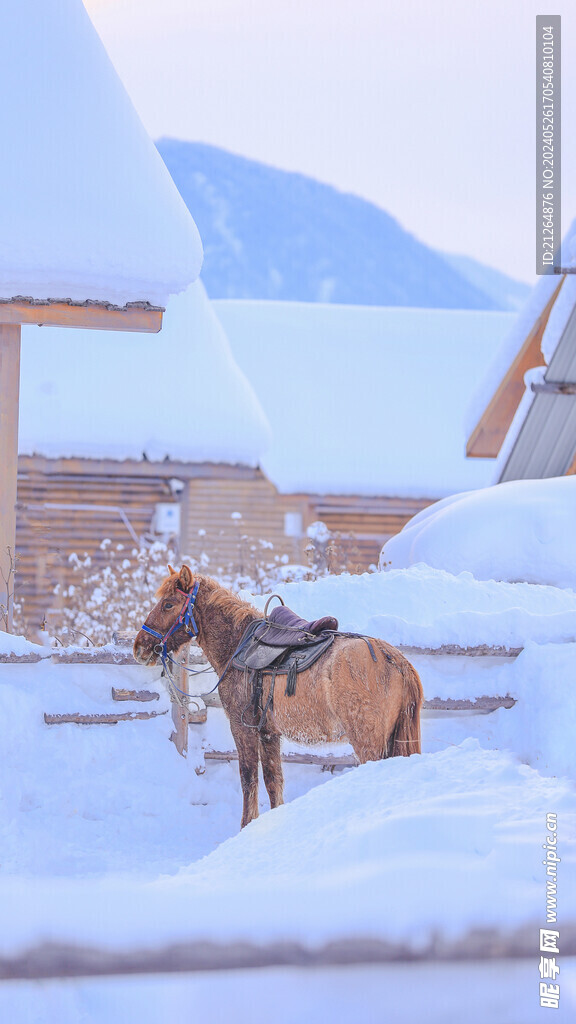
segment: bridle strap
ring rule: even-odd
[[[193,613],[199,588],[199,581],[197,581],[194,586],[193,590],[188,593],[177,587],[177,591],[185,595],[187,599],[177,619],[167,632],[163,635],[144,624],[141,629],[160,640],[163,652],[165,655],[167,641],[176,631],[183,624],[185,629],[195,637],[198,635],[198,628]]]

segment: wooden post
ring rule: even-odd
[[[19,324],[0,324],[0,606],[0,628],[8,632],[12,630],[14,578],[13,573],[16,543],[16,511],[18,444],[18,418],[20,371],[20,349],[21,329]]]
[[[170,738],[174,743],[178,751],[183,757],[187,757],[188,739],[188,708],[175,701],[172,704],[172,719],[174,723],[175,729]],[[185,667],[188,662],[188,645],[186,644],[183,649],[178,670],[174,673],[176,681],[176,685],[184,694],[188,694],[188,674]]]

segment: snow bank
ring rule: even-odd
[[[362,967],[302,968],[267,968],[257,971],[202,972],[198,974],[122,977],[105,979],[13,984],[0,987],[0,1013],[3,1019],[24,1024],[77,1024],[85,1021],[91,1024],[156,1024],[167,1019],[172,1024],[190,1024],[192,1006],[195,1020],[213,1022],[216,1014],[236,1024],[271,1024],[271,1006],[274,1024],[294,1024],[295,1020],[337,1024],[419,1024],[462,1024],[462,1011],[466,1007],[466,1024],[520,1024],[543,1024],[543,1012],[534,996],[534,963],[529,960],[494,960],[483,963],[397,963]],[[564,957],[562,963],[563,997],[553,1017],[554,1024],[572,1024],[575,1008],[576,963]]]
[[[18,655],[19,657],[29,655],[49,656],[51,652],[48,648],[42,646],[31,642],[24,637],[10,634],[0,630],[0,655]]]
[[[391,570],[383,573],[331,576],[312,582],[288,583],[276,588],[287,604],[304,618],[311,620],[326,614],[337,616],[341,629],[382,637],[390,643],[438,648],[444,644],[505,646],[519,647],[529,640],[544,643],[576,640],[576,593],[549,586],[478,581],[468,571],[455,575],[423,565],[416,565],[407,570]],[[263,610],[267,597],[244,594],[256,606]]]
[[[541,909],[541,840],[546,813],[553,804],[564,823],[565,868],[567,873],[576,851],[570,828],[576,821],[576,796],[568,783],[542,779],[536,771],[517,764],[509,755],[481,750],[474,739],[438,754],[370,763],[311,792],[259,820],[196,865],[164,883],[167,893],[177,890],[183,881],[194,884],[223,910],[218,929],[235,917],[232,936],[239,937],[248,928],[260,938],[289,934],[314,943],[336,934],[386,935],[416,945],[427,940],[436,921],[444,935],[461,936],[471,924],[506,927],[540,917]],[[565,914],[576,911],[576,892],[567,885]],[[273,891],[279,920],[271,924],[266,904]],[[234,874],[234,896],[222,880]],[[427,864],[425,881],[417,868],[421,857]],[[248,923],[239,908],[253,903]],[[488,879],[493,869],[497,880],[493,890]],[[254,897],[260,887],[260,902]]]
[[[158,335],[89,331],[70,331],[63,328],[24,327],[22,347],[19,452],[54,457],[83,456],[92,458],[141,459],[144,452],[150,460],[172,459],[256,464],[269,442],[269,426],[254,391],[232,356],[226,336],[200,281],[196,282],[182,294],[171,298],[165,314],[163,331]]]
[[[524,480],[508,482],[474,492],[454,495],[427,508],[413,518],[402,531],[384,545],[380,558],[380,568],[399,568],[422,563],[456,574],[466,570],[481,580],[519,580],[556,586],[576,588],[576,477],[570,476],[536,481]]]
[[[416,496],[433,497],[488,484],[492,479],[493,461],[465,458],[464,416],[473,388],[515,317],[510,313],[424,309],[361,307],[298,303],[221,300],[213,303],[228,333],[234,356],[251,381],[272,425],[273,443],[261,462],[265,472],[282,492]]]
[[[4,98],[0,118],[7,156],[0,164],[0,298],[22,295],[43,298],[95,299],[120,304],[143,299],[164,306],[170,293],[178,293],[199,275],[203,252],[196,227],[159,155],[143,127],[97,35],[80,0],[20,0],[15,4],[1,4],[0,31],[4,44],[0,73],[0,93]],[[70,352],[77,342],[70,335]]]
[[[510,751],[519,761],[536,769],[543,775],[561,777],[574,775],[573,737],[576,726],[576,644],[542,645],[529,644],[516,659],[481,658],[437,656],[414,656],[410,658],[420,674],[426,699],[434,697],[459,699],[510,694],[517,702],[512,709],[503,709],[487,714],[422,712],[422,749],[427,752],[437,752],[473,737],[486,749]]]
[[[567,920],[576,913],[576,892],[566,883],[575,859],[576,798],[569,783],[546,779],[502,753],[482,750],[474,739],[440,753],[371,763],[339,777],[262,817],[202,861],[172,876],[145,883],[129,877],[92,880],[20,879],[0,880],[0,896],[3,908],[0,949],[16,951],[43,940],[102,945],[114,949],[156,946],[165,942],[196,939],[270,941],[276,939],[303,941],[312,945],[340,937],[385,937],[417,949],[438,933],[456,940],[473,927],[497,927],[503,931],[527,924],[536,927],[542,916],[545,875],[542,865],[542,844],[546,838],[546,815],[552,807],[562,825],[563,914]]]
[[[241,798],[237,764],[203,762],[204,748],[231,749],[232,739],[222,711],[210,711],[207,725],[191,727],[188,760],[179,757],[168,739],[173,726],[169,715],[110,727],[44,726],[43,711],[110,711],[110,686],[156,689],[160,670],[108,665],[65,666],[51,662],[0,666],[0,726],[4,756],[0,810],[0,952],[16,953],[46,940],[115,949],[153,948],[188,940],[298,941],[312,947],[330,940],[375,937],[421,949],[436,935],[456,942],[473,928],[531,929],[536,937],[543,923],[546,875],[543,863],[547,813],[558,815],[560,935],[576,917],[576,795],[565,774],[573,775],[573,739],[576,726],[576,643],[552,643],[574,632],[576,593],[542,585],[483,582],[422,566],[372,575],[336,577],[279,588],[291,605],[306,618],[336,610],[345,629],[399,631],[412,643],[422,634],[463,643],[523,641],[525,648],[517,659],[415,658],[428,696],[510,692],[518,701],[514,708],[487,715],[423,715],[423,755],[377,762],[331,776],[313,767],[286,765],[286,805],[263,815],[238,835]],[[294,1020],[290,985],[298,992],[298,1018],[356,1019],[363,1024],[380,1024],[382,1002],[392,1006],[382,979],[402,994],[398,1018],[457,1022],[472,990],[479,998],[468,1021],[537,1022],[538,954],[527,971],[494,961],[477,967],[480,975],[456,965],[377,968],[378,988],[365,969],[315,972],[279,971],[209,978],[63,983],[11,986],[0,991],[0,1014],[8,1020],[108,1021],[137,1020],[153,1024],[170,1008],[182,1024],[189,1019],[190,1000],[199,991],[202,1007],[217,1004],[240,1022],[255,1020],[250,994],[257,985],[268,1013],[272,995],[281,1000],[280,1022]],[[574,1015],[568,960],[562,959],[562,1021]],[[359,986],[377,1000],[377,1014],[354,1008]],[[152,710],[168,710],[165,692]],[[303,991],[313,1010],[301,1014]],[[526,642],[537,633],[543,645]],[[248,1001],[237,1007],[240,990]],[[268,806],[261,790],[261,813]]]

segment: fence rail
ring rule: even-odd
[[[492,928],[475,928],[456,940],[436,934],[426,945],[414,948],[407,942],[395,942],[372,937],[340,938],[312,948],[300,942],[282,941],[261,945],[246,941],[223,943],[202,940],[168,945],[154,949],[138,949],[127,951],[51,943],[36,946],[19,955],[0,957],[0,980],[20,980],[149,974],[168,974],[255,969],[285,966],[313,969],[321,967],[408,963],[456,963],[530,959],[537,957],[538,923],[534,922],[509,931]],[[563,924],[562,951],[564,956],[576,956],[576,921]]]

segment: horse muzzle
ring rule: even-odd
[[[161,648],[158,642],[153,644],[149,642],[147,638],[138,634],[133,646],[133,654],[135,661],[142,665],[149,666],[153,666],[159,663],[161,654]]]

